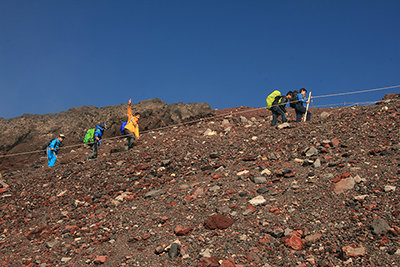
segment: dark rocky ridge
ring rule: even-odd
[[[216,116],[191,124],[146,132],[132,151],[110,154],[113,149],[123,146],[123,140],[109,139],[104,142],[97,159],[86,162],[64,160],[72,154],[81,160],[88,149],[80,148],[75,151],[63,150],[60,154],[60,163],[48,171],[30,167],[23,170],[6,172],[0,180],[0,265],[7,266],[133,266],[346,266],[397,266],[400,259],[400,204],[398,194],[400,186],[400,115],[399,94],[371,106],[313,109],[311,122],[293,124],[294,113],[290,108],[289,126],[281,129],[270,127],[265,118],[269,116],[265,109],[254,109],[246,107],[215,111]]]
[[[39,150],[49,140],[56,137],[60,133],[66,134],[67,138],[63,145],[80,144],[87,129],[93,128],[101,122],[105,122],[108,128],[105,132],[105,138],[121,135],[119,128],[122,122],[127,119],[126,103],[115,106],[109,106],[101,108],[90,106],[76,107],[72,108],[67,111],[55,114],[37,115],[25,114],[19,117],[13,118],[6,120],[0,120],[0,155],[18,153]],[[177,103],[168,105],[164,102],[158,99],[153,99],[140,102],[136,104],[132,104],[132,112],[141,112],[140,127],[141,131],[151,130],[170,125],[176,124],[210,116],[212,111],[209,105],[205,103],[189,103],[191,104]],[[26,164],[35,161],[39,155],[36,154],[31,154],[14,157],[0,158],[0,170],[4,170],[17,167],[23,168]]]

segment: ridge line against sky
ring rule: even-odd
[[[381,1],[329,1],[309,0],[255,1],[208,0],[196,1],[176,0],[172,1],[156,0],[137,1],[133,0],[106,1],[102,0],[72,1],[43,0],[39,1],[22,0],[4,1],[0,3],[0,116],[6,119],[19,116],[25,113],[32,114],[56,113],[84,105],[102,107],[126,103],[131,97],[134,104],[147,99],[158,98],[168,104],[176,103],[206,102],[214,109],[219,109],[242,106],[263,107],[268,94],[277,89],[284,93],[304,87],[315,95],[323,95],[400,85],[400,1],[391,0]],[[386,93],[400,93],[399,87],[387,90],[354,95],[314,99],[314,106],[326,106],[347,102],[372,102],[381,100]]]

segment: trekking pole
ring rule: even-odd
[[[311,98],[311,91],[310,91],[307,105],[305,114],[304,115],[303,122],[307,121],[306,120],[309,107],[310,100]]]

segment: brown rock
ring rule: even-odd
[[[95,258],[93,262],[96,264],[104,264],[106,261],[106,257],[104,256],[100,256],[96,258],[96,260]]]
[[[174,233],[178,236],[184,236],[190,234],[193,230],[192,228],[182,227],[183,226],[178,226],[174,229]]]
[[[364,256],[366,252],[366,248],[364,247],[358,247],[355,245],[350,245],[342,248],[340,255],[339,255],[341,259],[345,260],[351,257],[355,257],[356,258],[360,256]]]
[[[338,138],[334,138],[332,141],[332,144],[336,147],[340,146],[339,145],[339,139]]]
[[[219,267],[219,260],[221,260],[217,257],[202,257],[204,258],[200,258],[199,262],[198,267]]]
[[[225,229],[231,226],[234,222],[234,220],[221,214],[216,214],[207,218],[204,223],[205,228],[210,229],[208,230],[221,229]]]
[[[350,177],[345,179],[344,179],[340,181],[333,186],[333,190],[335,194],[340,194],[344,192],[346,190],[352,189],[354,187],[355,183],[355,182],[354,178]]]
[[[281,241],[283,241],[286,246],[291,248],[295,250],[301,250],[305,242],[305,241],[301,239],[302,233],[301,231],[293,231],[287,236],[282,238]]]
[[[316,234],[309,235],[304,238],[305,242],[309,244],[311,244],[318,240],[322,237],[322,234],[318,233],[314,233]]]

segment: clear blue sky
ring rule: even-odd
[[[169,104],[180,102],[205,102],[218,109],[241,106],[260,107],[265,106],[265,97],[275,89],[285,92],[303,87],[316,96],[400,85],[400,0],[369,1],[335,0],[251,0],[247,1],[225,0],[118,0],[114,1],[90,0],[0,0],[0,117],[6,118],[17,117],[24,113],[35,114],[57,113],[75,107],[86,105],[101,107],[126,103],[131,97],[133,103],[148,99],[158,98]],[[361,102],[378,101],[387,93],[400,93],[399,87],[393,89],[360,94],[314,99],[314,106],[331,105],[345,102]]]

